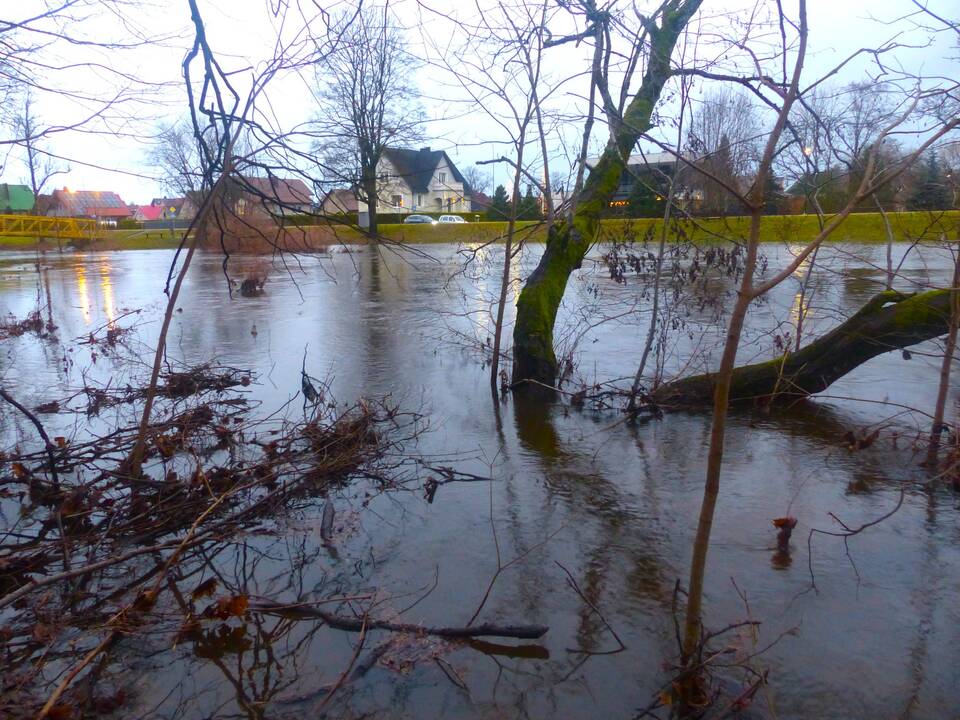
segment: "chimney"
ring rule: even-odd
[[[425,147],[420,148],[420,152],[423,153],[427,153],[431,152],[431,146],[427,146]]]

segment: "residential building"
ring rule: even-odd
[[[377,169],[379,201],[377,205],[377,213],[456,212],[471,212],[470,189],[459,170],[444,151],[434,151],[429,146],[418,150],[397,148],[386,148]],[[362,204],[360,211],[365,214],[367,205]]]
[[[34,209],[35,201],[31,188],[25,185],[11,184],[4,183],[0,185],[0,213],[15,214],[20,214],[29,213]]]
[[[174,198],[162,197],[152,199],[150,205],[161,208],[157,217],[152,219],[165,219],[192,220],[196,213],[197,208],[192,200],[187,197],[177,197]]]
[[[490,206],[492,199],[487,195],[480,191],[472,190],[469,192],[470,210],[475,213],[486,213]]]
[[[46,214],[51,216],[93,218],[103,223],[110,224],[130,216],[132,212],[117,193],[109,191],[76,191],[63,188],[54,191],[50,208]]]
[[[359,205],[355,190],[348,189],[333,189],[326,193],[321,204],[321,212],[327,216],[357,213],[359,209]]]
[[[313,196],[306,184],[301,179],[283,179],[272,176],[266,177],[245,176],[235,182],[237,197],[235,204],[235,212],[240,216],[251,214],[259,214],[277,217],[313,212]]]
[[[151,205],[135,206],[133,210],[132,218],[138,222],[155,221],[161,219],[163,215],[164,208],[160,205],[149,204]]]
[[[703,191],[694,172],[687,167],[692,158],[686,158],[682,161],[672,152],[638,152],[631,155],[627,162],[627,170],[622,174],[617,190],[609,203],[610,210],[617,214],[629,212],[632,196],[636,205],[636,195],[639,185],[654,195],[656,201],[662,201],[670,180],[675,174],[680,180],[681,186],[674,195],[676,202],[683,204],[688,203],[696,204],[703,199]],[[598,159],[588,160],[588,167],[594,166]]]

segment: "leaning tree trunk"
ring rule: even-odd
[[[851,318],[801,350],[770,361],[738,367],[734,370],[730,390],[730,403],[756,402],[760,404],[806,396],[820,392],[857,367],[874,357],[894,349],[901,349],[948,333],[951,311],[951,292],[947,290],[932,290],[922,293],[907,295],[894,291],[884,291],[875,296]],[[654,395],[654,401],[666,408],[706,406],[713,402],[715,374],[711,373],[676,380],[660,387]]]
[[[686,24],[701,4],[703,0],[672,0],[663,8],[661,26],[650,25],[650,57],[640,88],[627,107],[621,122],[617,123],[603,153],[584,184],[572,221],[555,224],[549,232],[545,250],[536,269],[529,277],[518,298],[514,340],[513,384],[529,380],[552,386],[557,376],[557,362],[553,346],[553,331],[557,312],[571,273],[580,267],[586,252],[598,236],[601,215],[618,188],[624,164],[641,135],[651,128],[651,115],[667,80],[671,77],[670,59],[678,39]]]

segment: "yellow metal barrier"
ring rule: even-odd
[[[76,218],[20,215],[0,215],[0,236],[42,238],[78,240],[93,240],[103,236],[103,229],[96,220]]]

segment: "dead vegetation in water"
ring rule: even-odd
[[[141,638],[152,647],[185,645],[198,658],[214,661],[244,652],[261,640],[250,635],[271,617],[282,618],[286,633],[324,628],[356,635],[359,651],[339,681],[328,682],[320,691],[323,703],[344,684],[376,663],[444,662],[439,655],[477,635],[535,639],[547,631],[544,626],[475,624],[432,627],[403,621],[383,608],[385,596],[377,591],[356,592],[341,600],[339,585],[318,598],[293,580],[279,598],[258,596],[249,582],[251,555],[264,561],[269,554],[255,539],[284,544],[287,519],[324,508],[319,545],[336,558],[341,526],[365,507],[373,495],[418,485],[422,460],[413,459],[402,449],[424,429],[423,419],[384,400],[361,400],[349,406],[335,402],[324,386],[324,400],[265,418],[243,390],[252,381],[248,372],[206,364],[165,374],[150,425],[142,474],[131,475],[128,462],[140,429],[134,419],[145,388],[115,388],[96,399],[101,409],[112,403],[117,415],[99,435],[54,436],[43,446],[8,446],[0,455],[0,503],[18,509],[8,520],[0,547],[0,642],[6,664],[0,678],[0,716],[90,718],[114,711],[131,711],[136,700],[125,658]],[[91,396],[87,391],[45,404],[47,412],[88,411]],[[360,655],[369,630],[397,636],[390,653]],[[332,499],[361,481],[366,488],[359,506],[336,515]],[[218,559],[241,572],[244,579],[229,582]],[[317,561],[312,554],[297,560],[301,574]],[[454,469],[446,468],[451,483],[462,479]]]
[[[241,263],[237,269],[236,276],[231,279],[231,286],[238,285],[241,296],[246,297],[257,297],[264,294],[264,288],[269,275],[270,264],[263,259]],[[242,277],[239,283],[235,278]]]
[[[33,334],[41,338],[53,335],[57,327],[50,321],[44,321],[39,310],[32,310],[24,319],[19,320],[10,313],[0,321],[0,340],[20,337],[28,333]]]
[[[140,630],[165,586],[154,587],[155,577],[184,572],[190,563],[238,535],[270,522],[294,506],[363,476],[374,477],[386,488],[394,482],[392,472],[402,461],[391,453],[420,430],[420,418],[382,402],[365,402],[349,407],[332,404],[301,419],[254,420],[254,405],[233,390],[250,382],[250,374],[215,372],[205,366],[165,376],[163,397],[168,401],[150,424],[144,474],[131,477],[124,469],[139,430],[134,422],[95,437],[54,437],[51,448],[7,448],[0,456],[0,499],[21,509],[0,547],[0,625],[5,656],[1,712],[13,718],[24,712],[32,718],[63,679],[55,668],[76,662],[99,641],[113,643]],[[95,716],[104,711],[104,697],[93,671],[79,687],[98,686],[97,692],[60,694],[53,705],[63,717]],[[123,388],[109,395],[109,402],[136,403],[144,388]]]

